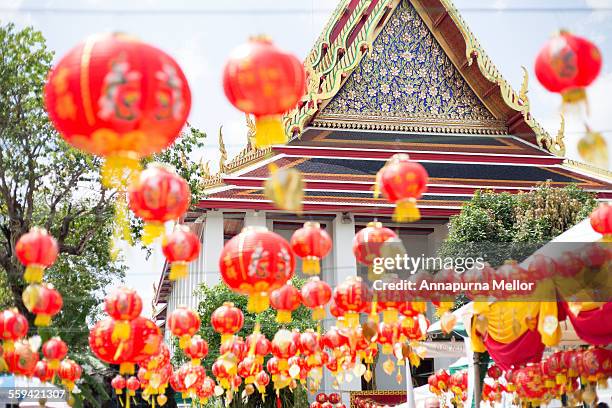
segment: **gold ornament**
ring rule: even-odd
[[[603,169],[608,169],[609,163],[608,147],[606,141],[600,132],[593,131],[586,125],[586,133],[578,142],[578,151],[581,158],[587,163]]]
[[[286,168],[280,169],[274,164],[269,164],[270,177],[264,182],[264,195],[269,199],[280,209],[297,213],[302,213],[302,206],[304,182],[301,173],[297,170],[293,168]]]

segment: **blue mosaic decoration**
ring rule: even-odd
[[[323,110],[320,115],[356,115],[374,118],[378,117],[382,121],[388,118],[395,120],[406,118],[414,119],[455,120],[481,122],[494,122],[495,118],[482,103],[463,78],[408,0],[403,0],[397,7],[387,24],[375,40],[369,53],[352,73],[340,90]]]

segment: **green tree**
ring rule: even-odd
[[[289,330],[296,329],[302,331],[316,328],[316,323],[312,320],[310,310],[302,305],[292,313],[292,323],[285,325],[276,322],[276,310],[270,309],[257,315],[246,311],[248,302],[247,297],[238,294],[230,290],[226,285],[220,283],[214,286],[201,285],[196,291],[197,296],[201,299],[198,308],[198,313],[202,322],[199,334],[209,343],[209,355],[201,362],[208,370],[219,356],[219,349],[221,342],[221,336],[209,324],[212,313],[225,302],[231,302],[244,312],[244,327],[236,334],[244,338],[253,332],[256,322],[259,321],[262,333],[271,340],[279,329],[284,328]],[[267,391],[267,398],[263,402],[260,395],[256,392],[250,397],[247,403],[243,402],[238,394],[230,404],[230,408],[257,407],[276,407],[276,398],[271,384]],[[281,390],[280,396],[283,407],[300,407],[307,406],[306,399],[306,392],[301,386],[292,392],[288,389]],[[177,346],[173,359],[177,366],[188,360]],[[300,279],[294,278],[292,282],[298,289],[306,282]]]

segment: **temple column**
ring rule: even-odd
[[[244,227],[250,226],[267,227],[266,216],[265,212],[254,210],[256,211],[247,211],[244,218]]]
[[[210,286],[216,285],[220,280],[219,260],[224,244],[224,227],[223,212],[216,210],[209,210],[206,214],[206,218],[204,222],[202,233],[202,250],[198,262],[198,271],[201,277],[199,283],[205,283]]]

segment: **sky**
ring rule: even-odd
[[[281,47],[304,59],[337,4],[336,0],[130,0],[0,0],[0,22],[15,22],[20,27],[31,25],[43,32],[50,49],[56,50],[56,57],[61,56],[86,36],[99,32],[119,31],[129,33],[157,46],[173,56],[185,71],[190,84],[193,102],[189,123],[209,134],[204,150],[196,153],[193,159],[211,160],[211,167],[215,169],[218,158],[217,133],[221,125],[230,158],[246,145],[246,129],[244,115],[226,101],[221,84],[221,75],[224,62],[231,50],[252,35],[267,34]],[[590,116],[588,122],[592,129],[602,131],[612,146],[612,37],[612,0],[455,0],[456,6],[495,64],[516,89],[520,88],[522,77],[521,66],[525,66],[530,72],[529,93],[533,114],[552,135],[556,134],[559,124],[559,96],[549,93],[537,82],[533,69],[533,63],[540,48],[552,33],[562,27],[590,39],[600,48],[604,58],[604,65],[600,77],[589,90]],[[128,269],[126,284],[138,289],[146,306],[151,304],[153,283],[158,281],[164,259],[158,250],[147,260],[141,250],[127,248],[124,252]],[[576,155],[573,148],[583,129],[582,124],[576,121],[567,123],[566,140],[570,155]]]

